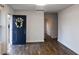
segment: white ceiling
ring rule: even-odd
[[[33,4],[7,4],[15,10],[19,10],[23,11],[21,10],[26,11],[31,11],[40,10],[44,10],[46,12],[57,12],[61,10],[70,6],[72,5],[70,4],[48,4],[44,6],[41,6]]]

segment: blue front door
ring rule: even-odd
[[[12,28],[13,26],[12,31],[12,44],[15,45],[19,45],[26,44],[26,16],[24,15],[13,15],[13,22],[12,26],[13,24]]]

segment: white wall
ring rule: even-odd
[[[1,47],[1,53],[7,53],[7,47],[8,35],[8,31],[7,20],[8,22],[7,16],[8,14],[12,14],[13,10],[9,7],[6,5],[3,6],[5,7],[1,9],[1,22],[2,28],[1,29],[3,30],[1,31],[2,33]]]
[[[45,23],[46,27],[46,31],[47,35],[48,35],[53,38],[57,38],[58,36],[58,18],[56,13],[46,13],[45,16],[46,25]]]
[[[58,41],[60,42],[75,52],[79,54],[79,5],[74,5],[70,7],[63,10],[58,13]]]
[[[26,23],[26,42],[44,42],[44,12],[42,11],[14,11],[16,12],[13,14],[17,15],[26,15],[27,16],[26,20],[27,18]]]

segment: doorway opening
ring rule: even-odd
[[[8,36],[7,48],[7,52],[10,53],[12,49],[12,46],[15,45],[22,45],[26,44],[26,16],[24,15],[14,15],[8,14],[7,16],[8,20],[7,25],[8,23],[8,34],[7,38]],[[21,20],[22,22],[23,23],[20,22]],[[18,20],[18,18],[19,18],[19,19]],[[19,21],[19,22],[18,23],[18,21]],[[18,28],[18,26],[19,26],[19,27]]]

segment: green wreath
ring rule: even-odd
[[[21,28],[23,25],[23,19],[21,18],[17,18],[15,23],[17,28]]]

